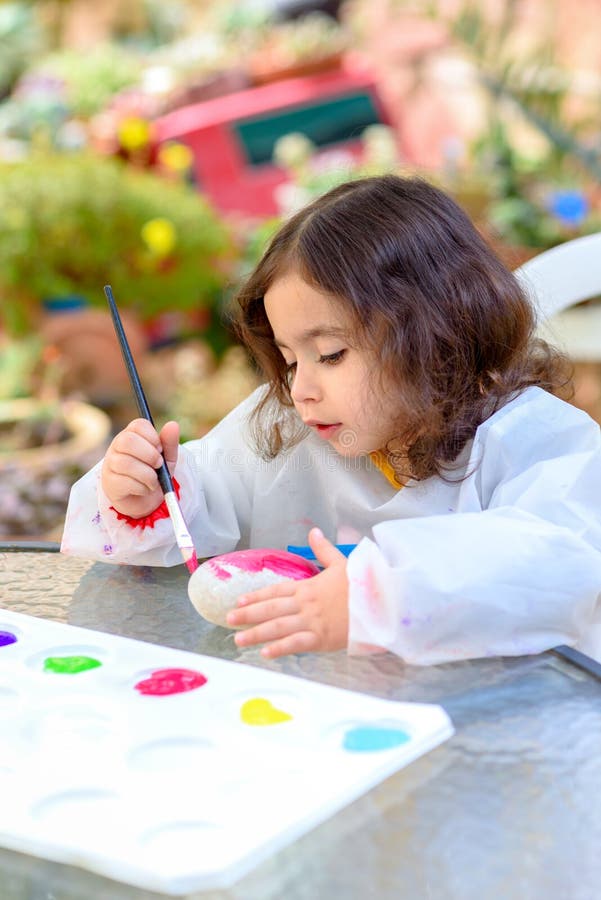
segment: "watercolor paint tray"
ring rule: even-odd
[[[0,846],[88,870],[137,887],[174,895],[228,886],[268,856],[311,829],[382,780],[448,738],[454,731],[445,710],[435,705],[387,701],[255,667],[0,610]]]

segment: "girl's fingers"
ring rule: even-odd
[[[131,493],[147,493],[156,489],[158,483],[156,471],[153,468],[138,460],[125,456],[119,454],[112,457],[108,462],[108,469],[112,476],[127,479],[133,483],[136,487],[141,486],[136,490],[132,490]]]
[[[156,468],[162,464],[162,458],[157,446],[135,432],[126,430],[116,437],[113,443],[112,448],[114,455],[120,455],[127,456],[145,463],[151,467]]]
[[[238,632],[235,636],[235,642],[237,646],[241,647],[278,640],[300,632],[303,623],[298,615],[288,615],[266,621],[256,625],[248,630]]]
[[[293,595],[273,598],[248,605],[244,607],[232,610],[227,616],[227,625],[238,626],[254,625],[261,623],[298,613],[298,603]]]
[[[290,654],[309,652],[316,649],[317,643],[317,637],[312,631],[302,631],[273,642],[262,648],[261,654],[264,658],[271,659]]]
[[[159,447],[159,436],[154,426],[146,418],[138,418],[133,420],[132,420],[120,434],[136,433],[154,445]]]
[[[171,472],[174,468],[178,459],[179,439],[179,424],[171,420],[165,424],[160,433],[160,438],[163,450],[163,456]]]
[[[299,581],[288,580],[269,585],[260,589],[240,596],[237,603],[238,607],[243,607],[273,598],[291,596],[295,591]]]
[[[149,493],[149,487],[146,485],[132,479],[128,479],[122,486],[119,492],[121,496],[126,497],[130,496],[135,497],[146,497]]]

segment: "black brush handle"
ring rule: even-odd
[[[105,285],[104,290],[109,306],[115,330],[119,343],[125,365],[133,391],[136,403],[140,416],[150,422],[154,428],[154,423],[136,367],[110,285]],[[163,493],[174,492],[174,486],[166,463],[163,456],[163,463],[157,470],[158,480]]]

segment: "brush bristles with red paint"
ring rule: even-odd
[[[177,544],[185,564],[191,574],[199,567],[198,561],[193,542],[185,522],[168,468],[163,458],[163,463],[157,470],[158,480],[162,490],[173,527]],[[117,336],[140,416],[148,420],[154,426],[154,422],[139,377],[110,285],[105,285],[104,290],[109,306],[115,330]]]

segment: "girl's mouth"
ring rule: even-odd
[[[339,428],[340,428],[342,423],[328,424],[317,424],[317,423],[313,426],[320,437],[326,439],[330,439]]]

